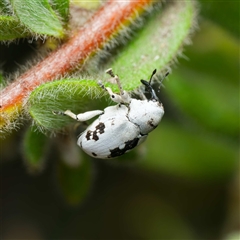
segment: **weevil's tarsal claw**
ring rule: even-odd
[[[114,78],[115,77],[115,73],[114,75],[112,68],[110,68],[105,71],[105,72],[110,75],[110,76]]]
[[[103,89],[106,90],[106,89],[103,83],[101,83],[103,82],[99,80],[97,84]]]
[[[53,111],[51,112],[55,115],[65,115],[65,113],[60,111]]]

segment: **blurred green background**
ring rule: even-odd
[[[1,235],[1,239],[177,239],[240,239],[239,201],[240,200],[239,165],[239,1],[205,1],[201,0],[200,5],[199,27],[192,39],[192,45],[185,48],[184,55],[173,68],[172,73],[164,83],[159,96],[165,108],[165,115],[159,127],[149,135],[148,140],[134,151],[125,155],[117,161],[106,161],[88,158],[84,155],[81,164],[74,168],[75,162],[70,165],[58,160],[68,153],[73,160],[79,150],[61,148],[64,154],[57,153],[56,139],[47,147],[51,149],[47,164],[41,174],[29,174],[21,156],[24,129],[1,141]],[[63,138],[61,142],[72,148],[72,139]]]

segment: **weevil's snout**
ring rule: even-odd
[[[147,91],[151,94],[151,100],[154,101],[159,101],[159,100],[153,88],[150,83],[151,82],[149,82],[145,80],[141,80],[141,82],[145,87]]]
[[[145,85],[146,90],[151,94],[151,100],[154,101],[159,101],[159,100],[152,86],[151,87],[151,82],[154,75],[155,75],[157,71],[155,68],[152,73],[149,81],[143,80],[141,80],[141,82],[144,86]]]
[[[145,85],[146,90],[151,94],[151,100],[154,101],[158,101],[159,103],[159,100],[151,84],[152,79],[154,78],[152,77],[156,74],[157,70],[155,69],[152,73],[152,74],[149,81],[143,80],[141,80],[142,84]],[[169,75],[169,72],[166,72],[164,76],[161,81],[161,85],[162,85],[162,81]]]

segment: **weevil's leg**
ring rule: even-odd
[[[130,103],[131,99],[130,95],[125,91],[123,91],[122,98],[123,102],[126,103]]]
[[[113,73],[112,68],[111,68],[107,70],[106,69],[106,73],[110,75],[110,76],[114,78],[117,83],[120,93],[120,95],[117,94],[114,94],[110,88],[106,88],[103,86],[106,91],[108,91],[108,92],[112,99],[112,100],[118,103],[129,103],[131,98],[130,98],[129,94],[125,91],[123,89],[121,85],[119,77]],[[118,96],[117,98],[115,95],[116,95]],[[114,96],[114,98],[114,100],[113,97],[111,96]]]
[[[113,101],[117,103],[122,103],[123,101],[121,96],[112,92],[111,88],[107,87],[106,87],[100,82],[98,82],[99,86],[106,91],[107,91],[110,96],[112,100]]]
[[[118,76],[114,74],[112,68],[110,68],[105,71],[105,72],[115,79],[117,83],[118,87],[120,91],[120,95],[124,95],[124,92],[120,82],[120,80]]]
[[[99,110],[88,111],[84,113],[81,113],[77,115],[70,111],[71,110],[66,110],[65,112],[61,112],[53,111],[53,114],[64,115],[66,115],[78,121],[79,121],[83,122],[88,120],[103,113],[103,111]]]

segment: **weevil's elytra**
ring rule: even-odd
[[[106,71],[116,82],[119,88],[120,94],[113,93],[111,88],[106,87],[99,81],[99,85],[103,90],[107,91],[112,100],[118,104],[116,105],[107,107],[103,111],[99,110],[90,111],[78,114],[77,115],[68,110],[64,112],[57,112],[55,111],[52,113],[57,114],[66,115],[78,121],[86,121],[96,116],[99,116],[93,123],[89,125],[85,131],[80,136],[77,141],[77,144],[89,155],[96,158],[108,159],[120,156],[129,151],[146,140],[148,133],[155,129],[159,124],[164,113],[164,109],[151,85],[151,81],[156,70],[153,71],[149,81],[141,80],[142,83],[147,91],[151,94],[151,98],[147,99],[143,94],[144,99],[140,100],[132,98],[130,96],[127,92],[123,90],[118,76],[113,73],[112,68]]]
[[[147,123],[150,127],[155,128],[156,127],[153,123],[154,121],[152,117]]]

